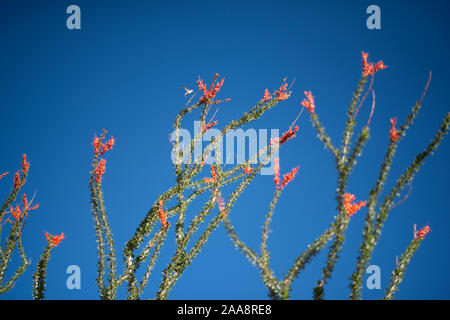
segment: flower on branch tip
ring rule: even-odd
[[[391,126],[390,129],[390,135],[389,137],[391,142],[396,142],[398,139],[398,132],[396,128],[395,127],[397,123],[397,118],[394,118],[390,119],[390,121]]]
[[[216,125],[217,125],[218,121],[217,123],[217,120],[214,121],[202,126],[202,132],[204,133],[210,129],[212,127]]]
[[[287,92],[287,85],[289,85],[285,82],[285,78],[283,81],[283,85],[280,87],[278,91],[275,91],[276,97],[278,101],[283,101],[289,98],[291,94],[291,92]]]
[[[115,141],[114,137],[111,137],[110,140],[109,140],[104,144],[102,144],[102,149],[100,153],[100,155],[102,155],[107,151],[111,150],[115,143]]]
[[[262,101],[262,102],[266,102],[272,99],[272,97],[269,91],[267,90],[269,89],[265,89],[264,95]]]
[[[367,201],[361,201],[358,203],[352,203],[355,199],[355,195],[348,193],[344,193],[343,205],[346,212],[347,216],[351,217],[353,215],[359,210],[366,205]]]
[[[200,98],[200,102],[202,102],[211,103],[214,99],[215,96],[220,89],[224,82],[224,77],[220,82],[216,80],[219,76],[220,75],[216,74],[208,90],[207,88],[200,76],[197,82],[199,89],[203,92],[203,96]]]
[[[211,174],[211,178],[209,178],[205,177],[204,179],[205,183],[211,183],[215,182],[217,178],[217,173],[216,175],[215,169],[213,165],[211,165],[210,169]]]
[[[431,232],[431,228],[427,225],[426,226],[419,230],[420,231],[414,232],[414,239],[418,239],[423,240],[428,233]]]
[[[277,143],[281,145],[282,144],[295,137],[296,137],[296,133],[299,129],[298,125],[293,128],[291,128],[287,131],[282,134],[281,138],[275,138],[271,140],[271,145],[273,144],[277,144]]]
[[[253,170],[249,164],[247,164],[247,165],[243,170],[244,174],[248,174],[252,172]]]
[[[39,205],[40,204],[37,204],[33,206],[31,206],[33,199],[29,202],[25,193],[22,198],[22,208],[18,205],[17,204],[15,208],[11,205],[9,212],[11,215],[16,221],[27,215],[30,211],[38,209]]]
[[[280,182],[280,171],[279,158],[275,158],[274,161],[274,182],[276,186],[278,186]]]
[[[54,235],[54,236],[46,232],[44,232],[46,238],[48,243],[54,247],[58,246],[61,241],[65,238],[66,238],[63,232],[59,235]]]
[[[168,228],[167,227],[167,217],[163,207],[164,203],[162,200],[159,200],[159,204],[158,213],[161,223],[164,229]]]
[[[388,66],[384,65],[383,61],[380,61],[375,64],[371,63],[368,62],[368,53],[362,52],[362,73],[363,77],[367,77],[371,75],[373,75],[377,72],[383,69],[386,69],[387,67]]]
[[[29,203],[26,195],[24,192],[22,199],[22,201],[23,211],[26,212],[38,209],[39,208],[39,204],[32,206],[31,205],[33,201],[33,198]]]
[[[21,179],[20,176],[19,171],[15,173],[14,180],[14,189],[20,188],[19,187],[21,183]]]
[[[106,143],[102,143],[103,138],[106,131],[105,132],[100,138],[95,135],[94,136],[94,140],[92,144],[94,147],[94,153],[101,156],[102,155],[107,151],[111,150],[113,147],[115,143],[115,141],[114,137],[111,137]]]
[[[280,175],[280,171],[279,158],[275,158],[274,161],[274,181],[276,188],[280,191],[284,189],[288,183],[294,179],[296,174],[297,174],[299,167],[293,168],[290,172],[283,175],[283,179],[281,182]]]
[[[0,175],[0,180],[8,174],[10,172],[6,172]]]
[[[31,163],[27,162],[27,158],[26,154],[23,154],[22,159],[22,172],[25,174],[27,174],[29,170],[29,166],[30,164]]]
[[[106,166],[106,161],[105,159],[101,159],[98,164],[95,170],[95,181],[98,183],[100,183],[104,174],[106,170],[105,164]]]
[[[21,210],[19,205],[17,205],[16,208],[10,207],[10,212],[12,216],[16,221],[20,219],[22,216],[22,210]]]
[[[301,105],[307,109],[310,114],[314,114],[315,108],[315,104],[314,97],[311,92],[312,91],[305,91],[304,93],[306,97],[301,103]]]
[[[286,185],[295,178],[295,176],[298,171],[299,167],[296,167],[292,169],[291,172],[287,173],[283,175],[283,179],[281,183],[278,187],[279,190],[283,190]]]

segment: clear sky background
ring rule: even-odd
[[[373,62],[382,59],[389,68],[378,73],[374,85],[377,101],[369,143],[349,181],[348,190],[363,200],[373,185],[388,142],[389,119],[396,116],[401,124],[425,86],[429,70],[433,70],[433,79],[417,121],[399,147],[387,186],[391,186],[418,152],[425,148],[448,111],[450,2],[446,1],[196,1],[0,1],[0,103],[1,111],[0,140],[0,172],[9,171],[10,175],[0,182],[0,194],[4,198],[11,188],[13,173],[20,168],[21,155],[26,152],[31,163],[31,171],[24,192],[35,195],[40,208],[30,214],[24,234],[24,247],[33,263],[12,290],[0,299],[31,299],[32,274],[45,244],[44,230],[54,234],[65,233],[68,237],[53,251],[48,270],[46,298],[51,299],[97,299],[96,274],[96,244],[89,199],[88,179],[92,154],[91,139],[105,127],[116,139],[116,146],[107,155],[107,171],[104,178],[105,200],[119,255],[142,218],[158,196],[175,183],[168,139],[174,117],[186,102],[183,86],[194,88],[199,75],[208,82],[216,72],[227,78],[218,97],[233,99],[221,107],[217,117],[220,127],[249,109],[261,98],[265,88],[276,91],[285,77],[295,81],[291,98],[247,128],[276,128],[285,131],[299,111],[304,90],[311,90],[316,98],[316,111],[335,145],[340,144],[348,104],[361,72],[361,50],[368,51]],[[363,298],[381,299],[395,264],[395,256],[401,254],[412,238],[413,224],[430,224],[433,232],[422,243],[408,270],[397,295],[398,299],[450,299],[450,279],[449,238],[450,218],[448,206],[450,143],[446,139],[417,175],[409,199],[392,211],[371,262],[381,268],[381,290],[363,290]],[[269,242],[273,267],[280,278],[307,245],[327,228],[335,213],[336,176],[333,159],[317,138],[308,116],[305,112],[298,122],[300,129],[296,139],[283,146],[280,153],[282,173],[299,164],[299,175],[283,192],[274,217]],[[266,299],[267,293],[258,272],[233,246],[221,225],[169,295],[170,299]],[[258,176],[232,209],[230,217],[242,239],[257,251],[262,223],[274,190],[273,176]],[[349,277],[353,272],[366,210],[362,210],[352,218],[343,252],[325,292],[326,298],[347,299],[349,292]],[[325,249],[303,272],[293,286],[292,299],[310,299],[326,258]],[[160,274],[172,253],[174,238],[170,233],[143,298],[154,297],[160,281]],[[67,30],[65,9],[73,3],[81,7],[81,30]],[[368,30],[366,8],[375,3],[381,8],[381,30]],[[68,290],[66,268],[70,265],[81,266],[81,290]],[[370,100],[359,113],[359,128],[367,121]],[[192,131],[194,118],[190,117],[182,126]],[[188,212],[190,219],[199,210],[197,205]]]

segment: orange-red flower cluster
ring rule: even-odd
[[[274,182],[277,187],[280,183],[280,171],[279,158],[275,158],[274,161]]]
[[[359,210],[366,205],[367,201],[361,201],[358,203],[351,203],[355,200],[355,196],[354,195],[349,193],[345,193],[344,196],[343,204],[345,211],[346,209],[347,216],[351,217],[353,215]]]
[[[32,202],[33,201],[29,202],[26,196],[26,194],[24,194],[22,198],[22,208],[18,205],[17,204],[15,208],[11,206],[9,210],[12,216],[16,221],[27,215],[30,211],[38,209],[39,205],[40,204],[37,204],[33,206],[31,206]]]
[[[217,79],[219,75],[217,74],[216,74],[213,81],[208,90],[207,88],[200,76],[197,82],[198,85],[200,90],[202,90],[203,94],[204,95],[200,98],[200,102],[204,102],[204,101],[208,102],[212,102],[212,101],[217,93],[220,89],[224,82],[224,78],[219,82]]]
[[[428,233],[431,232],[431,229],[428,225],[424,227],[417,232],[414,233],[414,237],[415,239],[419,239],[423,240]]]
[[[285,100],[289,98],[291,94],[291,92],[287,92],[287,86],[288,84],[284,81],[283,85],[280,87],[278,91],[275,91],[275,92],[277,99],[277,100],[281,101]]]
[[[298,171],[299,167],[296,167],[292,169],[291,172],[287,173],[283,175],[283,179],[280,185],[278,186],[279,190],[283,190],[286,185],[295,178],[295,176]]]
[[[22,170],[23,174],[27,174],[29,170],[29,166],[30,164],[31,163],[27,162],[27,158],[26,154],[23,154],[22,159]]]
[[[95,170],[95,181],[98,183],[100,183],[102,179],[103,174],[105,173],[106,169],[105,164],[106,166],[106,161],[105,159],[101,159],[98,164]]]
[[[159,204],[158,213],[161,223],[164,229],[168,228],[167,227],[167,217],[163,207],[164,204],[162,200],[159,200]]]
[[[210,129],[212,127],[216,125],[217,125],[218,122],[216,120],[214,121],[202,126],[202,132],[204,133]]]
[[[204,179],[205,183],[212,183],[216,181],[217,177],[217,172],[216,174],[215,169],[213,165],[211,165],[210,170],[211,174],[211,178],[209,178],[205,177]]]
[[[14,189],[20,188],[19,187],[20,185],[25,183],[26,182],[25,175],[28,173],[30,164],[31,163],[27,162],[27,158],[26,154],[23,154],[22,159],[22,165],[23,181],[20,174],[20,171],[17,171],[14,176]],[[4,177],[4,176],[9,173],[7,172],[0,176],[0,179]]]
[[[102,134],[100,138],[95,135],[94,136],[94,140],[92,144],[94,148],[94,152],[96,156],[101,156],[108,151],[112,149],[115,143],[115,141],[114,137],[112,137],[105,143],[102,142],[104,137],[106,133],[106,129],[103,134]],[[102,177],[104,174],[106,170],[106,160],[104,159],[100,159],[95,170],[95,180],[97,183],[101,183]]]
[[[309,114],[314,114],[315,108],[315,104],[314,97],[311,92],[312,91],[305,91],[304,93],[306,97],[301,103],[303,107],[304,107],[311,113]]]
[[[55,247],[59,245],[59,244],[65,237],[64,233],[62,233],[59,235],[53,235],[55,236],[48,234],[50,233],[44,232],[46,238],[48,243]]]
[[[262,101],[262,102],[266,102],[272,99],[272,97],[269,91],[267,90],[269,89],[265,89],[264,95]]]
[[[16,189],[20,186],[21,180],[20,176],[19,171],[15,173],[14,180],[14,189]]]
[[[396,128],[395,127],[397,123],[397,118],[394,118],[390,119],[390,121],[391,126],[390,129],[390,137],[389,137],[391,142],[396,142],[398,139],[398,132]]]
[[[275,158],[274,161],[274,182],[276,186],[277,190],[282,190],[286,187],[288,183],[294,179],[296,174],[297,174],[299,167],[294,168],[289,172],[283,175],[283,179],[280,184],[280,171],[279,158]]]
[[[247,164],[247,165],[243,170],[244,174],[248,174],[252,172],[253,170],[249,164]]]
[[[115,141],[114,137],[111,137],[110,140],[103,144],[100,138],[98,138],[95,134],[93,143],[94,149],[94,153],[99,155],[103,155],[106,151],[108,151],[112,149],[115,143]]]
[[[0,180],[8,174],[10,172],[6,172],[0,175]]]
[[[381,60],[374,65],[373,63],[369,63],[368,60],[368,53],[362,52],[362,67],[363,71],[362,73],[363,77],[367,77],[371,75],[373,75],[380,70],[384,69],[388,68],[387,67]]]
[[[284,132],[280,138],[275,138],[271,140],[271,145],[273,144],[277,144],[277,143],[281,145],[282,144],[295,137],[296,135],[296,133],[299,129],[298,125],[293,128],[290,128],[288,131]]]

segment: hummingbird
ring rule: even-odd
[[[185,96],[191,95],[190,94],[194,91],[189,89],[185,87],[184,88],[186,92],[185,91]]]

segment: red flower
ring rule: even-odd
[[[414,237],[415,239],[419,239],[423,240],[428,233],[431,232],[431,228],[427,225],[421,229],[417,232],[414,233]]]
[[[101,159],[98,164],[95,170],[95,181],[98,183],[100,183],[102,179],[103,174],[105,173],[106,167],[105,168],[106,161],[105,159]]]
[[[65,238],[64,233],[59,234],[61,235],[55,235],[55,236],[48,234],[50,233],[44,232],[46,238],[48,243],[54,247],[58,246],[61,241]]]
[[[396,128],[395,127],[397,122],[397,118],[393,118],[391,119],[390,120],[391,125],[390,130],[390,141],[392,142],[396,142],[398,139],[398,132]]]
[[[29,167],[30,163],[28,161],[27,163],[27,158],[26,154],[23,154],[22,165],[22,171],[24,174],[28,173],[29,169]]]
[[[290,170],[292,171],[288,173],[283,175],[283,180],[279,186],[278,187],[279,190],[283,190],[286,185],[295,178],[295,176],[298,171],[299,167],[297,167]]]
[[[214,126],[218,123],[215,119],[215,121],[211,122],[206,125],[203,125],[202,132],[204,133],[210,129],[210,128]]]
[[[99,138],[95,135],[94,136],[94,140],[92,144],[94,147],[94,153],[97,154],[99,153],[101,146],[101,142]]]
[[[158,213],[161,223],[164,229],[168,228],[167,227],[167,217],[165,212],[164,211],[163,204],[164,204],[162,200],[159,200],[159,204]]]
[[[280,171],[279,158],[275,158],[274,161],[274,182],[276,186],[278,186],[280,182],[280,177],[279,179]]]
[[[303,107],[304,107],[311,113],[309,114],[313,114],[315,110],[315,103],[314,98],[311,92],[312,91],[305,91],[304,93],[306,97],[301,103]]]
[[[31,207],[31,205],[32,201],[28,203],[28,200],[26,196],[26,194],[24,194],[22,198],[22,207],[21,209],[19,205],[16,205],[16,207],[11,206],[9,211],[12,216],[16,221],[27,215],[29,211],[35,210],[39,208],[39,204],[37,204]]]
[[[275,92],[276,96],[277,96],[277,100],[282,101],[288,99],[290,96],[291,92],[286,92],[287,88],[287,83],[284,81],[283,85],[279,88],[279,90]]]
[[[21,182],[20,175],[19,176],[19,171],[15,173],[14,180],[14,189],[16,189],[20,186]]]
[[[343,204],[345,211],[346,209],[347,216],[351,217],[353,215],[359,210],[366,205],[367,201],[361,201],[358,203],[351,203],[355,200],[355,196],[354,195],[349,193],[345,193],[344,196]]]
[[[279,143],[277,144],[282,144],[295,137],[296,136],[296,132],[300,129],[298,128],[300,127],[296,126],[292,129],[292,128],[282,134],[281,138],[275,138],[271,140],[271,144],[274,144]]]
[[[199,86],[199,89],[203,92],[203,96],[200,98],[200,102],[204,102],[211,103],[213,100],[215,96],[220,89],[224,82],[224,78],[219,82],[216,81],[219,76],[220,75],[216,74],[212,83],[211,84],[209,89],[208,90],[200,77],[200,75],[197,82]]]
[[[22,211],[19,206],[18,204],[15,209],[11,206],[10,208],[10,212],[13,217],[16,221],[20,219],[22,216]]]
[[[101,155],[102,155],[107,151],[111,150],[115,143],[115,141],[114,137],[111,137],[109,141],[108,141],[104,144],[102,144],[102,150],[100,154]]]
[[[0,180],[8,174],[10,172],[6,172],[0,175]]]
[[[211,176],[212,176],[211,178],[207,178],[205,177],[204,179],[205,183],[211,183],[215,182],[217,178],[217,173],[216,175],[215,169],[213,165],[212,164],[210,168],[211,172]]]
[[[24,192],[22,199],[22,201],[23,211],[26,212],[33,210],[35,210],[39,208],[39,204],[33,205],[35,206],[30,207],[33,200],[32,198],[31,202],[28,202],[28,200],[25,193]]]
[[[253,170],[249,164],[247,164],[247,165],[243,170],[244,174],[248,174],[252,172]]]
[[[265,89],[264,95],[262,101],[262,102],[266,102],[272,99],[272,97],[269,91],[267,90],[269,89]]]
[[[363,71],[362,73],[363,77],[367,77],[368,76],[373,75],[380,70],[385,69],[388,67],[384,65],[383,61],[380,61],[375,64],[371,63],[368,62],[368,53],[362,52],[362,67]]]
[[[285,188],[288,183],[294,179],[296,174],[298,171],[299,167],[293,168],[290,172],[283,175],[283,179],[281,183],[280,182],[280,171],[279,158],[275,158],[274,161],[274,174],[275,174],[274,178],[274,182],[276,186],[277,190],[281,191]]]
[[[94,140],[92,144],[94,147],[94,153],[97,155],[102,155],[107,151],[111,150],[115,143],[115,141],[114,137],[111,137],[110,140],[105,143],[102,143],[103,138],[106,133],[106,130],[105,132],[99,139],[95,134],[94,139]]]

